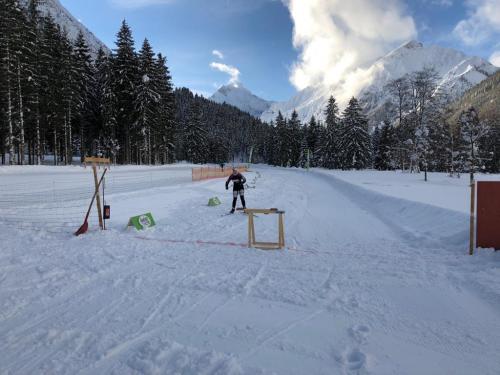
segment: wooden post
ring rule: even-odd
[[[283,213],[280,213],[279,216],[279,242],[280,248],[284,248],[285,247],[284,226],[284,222]]]
[[[474,181],[472,181],[471,186],[471,196],[470,217],[470,238],[469,251],[469,255],[473,255],[474,254],[475,232],[475,205],[476,189],[476,185]]]
[[[252,227],[253,223],[252,222],[253,215],[250,213],[249,212],[248,223],[248,247],[251,248],[252,248],[252,231],[253,233]]]
[[[254,217],[253,213],[251,216],[252,228],[252,242],[253,244],[256,243],[255,228]]]
[[[96,202],[98,214],[99,221],[99,225],[102,231],[103,230],[104,230],[103,218],[102,214],[100,196],[99,189],[100,191],[99,186],[97,174],[97,169],[96,164],[93,164],[92,166],[94,177],[96,193]]]

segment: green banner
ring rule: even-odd
[[[156,224],[154,219],[151,213],[147,213],[145,214],[133,217],[132,216],[129,220],[128,227],[133,226],[137,230],[141,231],[155,226]]]

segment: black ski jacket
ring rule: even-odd
[[[232,180],[233,182],[233,191],[239,191],[244,190],[244,185],[246,182],[246,178],[240,173],[239,173],[236,175],[231,174],[226,182],[226,189],[228,189],[229,184]]]

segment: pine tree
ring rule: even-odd
[[[80,32],[77,37],[74,48],[74,63],[73,72],[75,83],[74,102],[75,110],[73,116],[74,121],[78,131],[78,149],[82,162],[86,152],[86,148],[88,135],[91,131],[92,124],[99,121],[95,106],[98,105],[93,97],[95,93],[93,90],[96,84],[95,79],[97,74],[92,63],[89,48],[85,40],[82,32]],[[102,59],[103,50],[100,50],[101,56],[97,56]]]
[[[370,137],[368,131],[368,123],[356,98],[352,98],[344,112],[342,121],[343,123],[340,135],[339,149],[341,157],[340,164],[343,169],[363,169],[368,167],[371,162],[371,146]]]
[[[189,111],[188,120],[185,128],[184,137],[184,149],[187,160],[197,164],[206,162],[207,158],[208,148],[207,136],[206,131],[202,128],[203,115],[200,103],[196,99],[191,106]]]
[[[278,143],[276,144],[277,150],[277,165],[282,166],[286,166],[288,161],[289,149],[289,139],[288,135],[287,122],[283,116],[281,112],[279,112],[276,121],[276,130]]]
[[[374,168],[378,170],[392,170],[396,168],[398,164],[397,150],[398,144],[396,133],[394,127],[390,123],[386,121],[383,125],[380,131],[378,146],[375,150],[373,155],[374,159]]]
[[[450,142],[450,129],[444,118],[439,119],[429,127],[429,166],[432,171],[442,172],[447,171],[449,166],[448,159],[449,154],[447,148]]]
[[[167,65],[167,59],[159,53],[156,60],[155,79],[158,83],[158,92],[160,99],[159,104],[157,109],[158,113],[158,128],[156,134],[158,144],[156,147],[157,159],[161,159],[162,163],[172,163],[175,159],[175,113],[176,107],[171,74]]]
[[[301,128],[302,126],[298,116],[297,112],[294,110],[290,119],[288,122],[288,141],[289,147],[288,160],[287,162],[289,166],[298,167],[301,151],[301,143],[302,135]]]
[[[311,161],[310,163],[311,155],[308,145],[309,127],[306,123],[301,130],[300,135],[300,154],[298,167],[305,168],[309,169],[311,166]]]
[[[22,14],[16,0],[1,0],[0,5],[0,55],[2,63],[2,76],[3,80],[2,85],[2,94],[5,104],[6,123],[7,125],[6,138],[7,148],[9,156],[9,163],[14,165],[15,159],[16,139],[18,134],[15,124],[15,110],[16,92],[19,88],[16,83],[18,77],[19,57],[20,47],[22,42],[21,38],[22,34]]]
[[[481,140],[489,134],[490,128],[485,123],[480,121],[479,116],[474,107],[470,107],[468,110],[461,113],[459,121],[461,134],[465,144],[467,155],[467,168],[470,174],[470,178],[471,184],[474,180],[474,173],[480,169],[482,162],[480,157],[481,149],[480,151]]]
[[[381,158],[380,151],[381,131],[379,127],[380,126],[376,126],[372,135],[371,140],[372,147],[373,163],[372,167],[375,169],[379,169],[380,171],[380,160]]]
[[[339,138],[342,131],[342,127],[339,115],[339,109],[335,99],[332,95],[328,102],[328,104],[325,112],[326,118],[326,128],[321,148],[322,160],[322,166],[326,168],[331,169],[342,167],[341,161],[343,158],[339,145]]]
[[[151,165],[153,160],[152,149],[152,139],[154,136],[154,132],[157,127],[158,119],[157,109],[160,102],[160,96],[158,92],[158,83],[156,74],[156,68],[153,49],[146,38],[140,51],[138,59],[139,63],[139,72],[141,80],[136,89],[134,105],[136,112],[137,119],[134,127],[136,133],[140,134],[142,144],[140,148],[142,156],[137,161]]]
[[[99,106],[97,110],[96,117],[97,124],[92,131],[92,140],[99,139],[99,146],[103,148],[106,156],[110,158],[114,162],[116,162],[121,149],[119,141],[117,137],[118,99],[114,90],[113,57],[105,55],[104,51],[100,50],[95,61],[94,66],[96,73],[94,84],[92,97],[95,99]],[[95,148],[91,150],[92,154],[98,154]]]
[[[116,129],[116,135],[121,145],[119,159],[121,162],[126,164],[137,160],[138,151],[137,146],[132,150],[132,130],[136,117],[134,103],[137,82],[141,82],[138,73],[138,65],[137,58],[134,47],[134,41],[131,30],[124,20],[117,36],[115,55],[113,59],[113,88],[118,107],[116,113],[116,123],[120,125]],[[135,157],[131,156],[135,153]]]
[[[308,126],[307,137],[307,146],[310,151],[310,155],[309,155],[311,167],[315,167],[320,165],[320,154],[322,134],[322,128],[316,120],[314,116],[312,116]]]
[[[480,157],[483,162],[484,166],[484,171],[490,173],[498,173],[500,170],[500,127],[491,127],[488,136],[481,139],[479,147]]]

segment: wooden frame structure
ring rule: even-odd
[[[245,209],[244,211],[248,216],[248,248],[255,248],[265,250],[277,250],[285,248],[284,223],[284,217],[285,211],[281,211],[275,208],[269,209]],[[278,215],[278,243],[268,242],[257,242],[255,233],[254,216],[254,215],[258,214],[263,214],[265,215],[274,214]]]
[[[97,166],[106,165],[110,165],[111,163],[109,158],[89,157],[85,157],[84,162],[85,168],[88,163],[92,165],[95,186],[96,196],[96,205],[98,214],[99,224],[101,230],[105,230],[101,203],[99,189],[99,185],[97,173]]]

